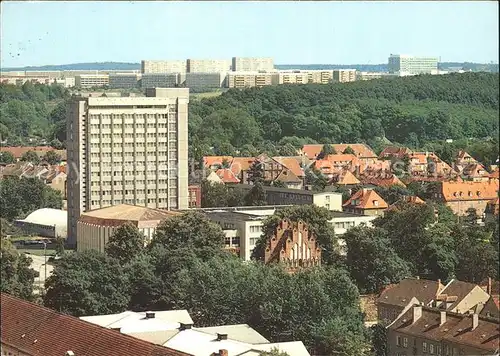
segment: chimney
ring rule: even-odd
[[[439,279],[437,280],[438,284],[438,288],[441,284],[441,279]]]
[[[155,313],[153,312],[146,312],[146,319],[154,319],[155,317]]]
[[[439,326],[442,326],[446,321],[446,311],[441,311],[440,314],[440,322]]]
[[[228,336],[228,334],[217,333],[217,341],[227,340]]]
[[[492,293],[492,281],[491,277],[488,277],[488,281],[487,292],[490,296]]]
[[[65,355],[66,356],[75,356],[74,352],[70,350],[66,352]]]
[[[475,313],[473,313],[471,318],[472,320],[472,326],[471,330],[475,330],[478,326],[479,320],[479,315]]]
[[[422,306],[414,306],[413,309],[413,315],[412,324],[413,324],[421,318],[422,314]]]
[[[418,280],[419,280],[419,276],[414,277]]]
[[[220,349],[222,350],[218,350],[220,351],[214,355],[218,356],[227,356],[229,355],[228,350],[224,349]]]
[[[180,322],[180,326],[179,328],[182,332],[182,330],[186,330],[191,329],[192,325],[193,324],[181,323]]]

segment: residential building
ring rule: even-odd
[[[69,242],[73,244],[77,242],[77,221],[81,214],[85,212],[113,205],[128,204],[165,209],[184,209],[188,207],[188,175],[187,140],[189,89],[151,89],[146,92],[147,97],[111,98],[74,98],[70,105],[67,130],[68,144],[67,150],[68,162],[67,174],[68,204],[68,228]]]
[[[358,190],[355,194],[353,194],[347,202],[342,205],[345,211],[355,214],[366,215],[373,215],[378,216],[383,215],[383,211],[388,208],[388,205],[373,189],[363,188]]]
[[[390,78],[394,78],[395,76],[388,73],[380,72],[358,72],[357,70],[356,75],[356,80],[363,80],[361,81],[368,80],[377,79]]]
[[[417,304],[424,303],[424,305],[430,305],[432,302],[441,291],[445,287],[440,280],[436,281],[422,279],[418,278],[408,278],[404,279],[395,285],[391,285],[381,292],[377,300],[378,316],[379,323],[386,325],[395,320],[410,302],[410,301],[415,300]]]
[[[231,184],[231,183],[235,184],[240,183],[240,181],[231,170],[232,169],[226,168],[220,168],[215,172],[220,179],[222,183],[227,184]]]
[[[407,75],[430,74],[438,74],[438,66],[439,58],[435,57],[419,57],[407,55],[391,54],[388,60],[388,69],[389,73],[393,73],[397,74],[401,76]]]
[[[355,156],[360,160],[360,164],[367,166],[376,162],[377,160],[377,156],[370,147],[365,144],[331,144],[337,154],[342,154],[349,146],[353,151]],[[302,147],[301,153],[311,160],[315,160],[322,151],[323,145],[321,144],[307,144]]]
[[[194,72],[186,72],[185,86],[191,89],[211,89],[220,88],[224,85],[226,78],[226,73],[216,73]]]
[[[332,78],[333,82],[345,83],[346,82],[352,82],[356,80],[356,70],[354,69],[335,69],[337,70],[333,70]]]
[[[232,66],[231,60],[227,60],[221,59],[223,60],[203,59],[187,59],[187,73],[226,73],[231,70],[231,64]]]
[[[152,343],[84,321],[72,316],[60,313],[40,305],[17,298],[6,293],[1,293],[1,355],[34,356],[36,355],[51,356],[100,355],[140,356],[188,356],[192,354],[177,351],[170,348]]]
[[[262,233],[263,219],[274,214],[279,210],[293,205],[276,205],[274,206],[243,207],[221,208],[209,208],[201,209],[207,216],[211,220],[218,223],[222,228],[226,235],[225,245],[226,249],[232,250],[244,260],[249,260],[252,252],[257,242],[261,237]],[[377,217],[375,216],[363,216],[336,211],[331,211],[331,218],[329,222],[332,226],[336,235],[340,236],[353,227],[363,224],[367,226],[372,226],[371,222]],[[339,238],[340,252],[345,254],[345,242]]]
[[[480,217],[485,211],[489,201],[498,198],[499,185],[498,180],[491,180],[487,182],[455,182],[451,181],[445,182],[440,182],[437,192],[435,194],[435,198],[440,200],[446,205],[452,209],[455,214],[462,216],[467,215],[467,210],[473,208]]]
[[[232,71],[239,72],[270,71],[274,71],[274,62],[272,58],[266,57],[268,58],[262,57],[232,57]]]
[[[273,263],[282,263],[287,271],[292,273],[301,268],[313,267],[321,265],[321,249],[318,244],[313,233],[303,221],[294,222],[284,219],[279,222],[273,235],[269,236],[266,244],[264,261],[266,264]]]
[[[57,150],[52,147],[48,146],[22,146],[14,147],[4,146],[0,148],[0,152],[9,152],[15,157],[16,161],[20,160],[25,153],[32,151],[38,155],[38,157],[42,159],[45,154],[50,151],[54,151],[57,155],[61,156],[61,160],[64,161],[66,160],[66,150]]]
[[[406,185],[393,173],[389,170],[385,169],[366,169],[361,173],[357,175],[362,185],[370,185],[380,187],[388,187],[398,185],[402,187],[406,187]]]
[[[145,89],[150,88],[172,88],[176,87],[179,83],[179,73],[147,73],[142,75],[140,83],[141,83],[141,88]]]
[[[498,221],[499,214],[500,208],[500,200],[498,197],[488,201],[488,202],[485,209],[485,218],[484,216],[485,223]]]
[[[498,355],[499,347],[499,319],[484,317],[477,314],[459,314],[425,306],[409,304],[406,309],[387,328],[387,353],[391,355],[470,355]]]
[[[331,70],[310,70],[312,71],[307,71],[308,79],[308,83],[321,84],[328,84],[332,82],[333,75],[333,71]]]
[[[60,85],[66,88],[70,88],[75,87],[76,81],[75,82],[75,77],[68,77],[64,78],[60,78],[54,79],[53,83],[59,85]]]
[[[308,73],[304,72],[284,72],[280,71],[279,74],[278,84],[308,84],[309,82],[309,77]]]
[[[145,74],[149,74],[153,73],[157,74],[164,73],[184,73],[187,71],[187,67],[186,60],[141,60],[141,73]]]
[[[409,148],[405,147],[393,146],[386,146],[379,155],[378,158],[382,160],[385,159],[394,159],[403,160],[407,155],[409,160],[409,155],[413,153],[412,152]]]
[[[490,295],[479,286],[475,284],[452,279],[439,293],[430,305],[437,308],[444,309],[451,312],[465,314],[476,307],[480,304],[483,305],[490,299]]]
[[[163,221],[173,216],[179,215],[181,213],[125,204],[119,204],[82,213],[77,222],[77,251],[92,250],[96,250],[104,253],[106,245],[118,228],[126,223],[132,223],[144,236],[144,243],[146,244],[150,242],[154,234],[156,227]]]
[[[308,190],[284,188],[280,188],[272,186],[263,186],[266,197],[267,205],[309,205],[313,204],[331,211],[342,211],[342,194],[337,192],[315,192]],[[239,184],[235,186],[246,191],[252,190],[253,185],[243,184]]]
[[[278,73],[256,73],[255,76],[255,87],[259,87],[258,88],[271,85],[275,85],[279,83],[279,77]],[[228,74],[231,75],[231,73]]]
[[[202,207],[201,202],[201,187],[202,186],[193,184],[188,186],[188,204],[189,208],[200,208]]]
[[[140,74],[130,73],[115,73],[109,75],[109,87],[113,89],[130,89],[139,87],[139,81],[141,78]]]
[[[75,77],[75,87],[79,88],[83,88],[102,87],[109,86],[109,75],[105,74],[81,74],[76,76]]]
[[[279,77],[278,73],[274,73],[244,72],[229,72],[226,79],[227,87],[230,88],[236,88],[240,89],[254,87],[261,87],[271,85],[276,85],[279,81]]]

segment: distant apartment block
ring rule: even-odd
[[[78,88],[87,88],[98,87],[109,86],[109,75],[105,74],[81,74],[75,76],[75,86]]]
[[[185,80],[185,86],[189,88],[195,89],[210,88],[219,88],[225,85],[226,73],[205,73],[199,72],[201,73],[186,73]]]
[[[54,84],[60,85],[67,88],[74,87],[75,85],[75,77],[68,77],[64,78],[54,79]]]
[[[331,70],[310,70],[312,71],[307,71],[308,79],[308,83],[323,84],[327,84],[332,82],[333,75],[333,71]]]
[[[227,88],[239,88],[260,87],[279,84],[279,74],[276,72],[269,73],[249,72],[229,72],[226,78]]]
[[[114,73],[109,75],[109,87],[113,89],[127,89],[138,88],[140,75],[132,73]]]
[[[141,60],[141,73],[145,74],[146,73],[185,73],[187,68],[186,67],[186,60]]]
[[[388,60],[388,69],[389,73],[397,74],[400,76],[410,75],[427,74],[438,74],[438,67],[439,57],[419,57],[407,55],[391,54]]]
[[[356,80],[356,70],[354,69],[339,69],[337,70],[333,70],[333,82],[345,83],[346,82],[352,82]]]
[[[225,73],[231,70],[231,60],[222,60],[200,59],[187,59],[187,73]]]
[[[272,58],[266,57],[232,57],[232,71],[241,72],[266,71],[270,71],[274,70],[274,62]]]
[[[145,89],[148,88],[173,88],[177,86],[179,82],[179,73],[148,73],[142,75],[141,82],[141,88]]]
[[[145,97],[112,98],[104,97],[74,98],[69,107],[67,131],[68,143],[67,151],[68,229],[68,243],[73,246],[77,238],[77,221],[82,213],[114,205],[129,204],[158,209],[184,209],[188,207],[188,134],[187,134],[189,89],[148,89]]]
[[[309,83],[309,74],[306,72],[279,72],[279,84],[305,84]]]

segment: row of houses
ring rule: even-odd
[[[404,279],[398,284],[388,286],[376,299],[378,322],[387,328],[387,349],[389,355],[498,355],[500,335],[499,330],[500,319],[499,306],[499,282],[489,279],[480,285],[460,281],[453,279],[445,285],[439,281],[425,280],[417,277]]]

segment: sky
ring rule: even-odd
[[[441,61],[499,63],[498,1],[440,1],[330,2],[267,2],[263,1],[217,2],[206,1],[154,2],[114,2],[110,1],[60,2],[27,2],[1,1],[1,67],[14,67],[112,61],[137,63],[141,60],[202,58],[229,59],[234,56],[273,56],[275,64],[384,64],[391,53],[441,57]]]

